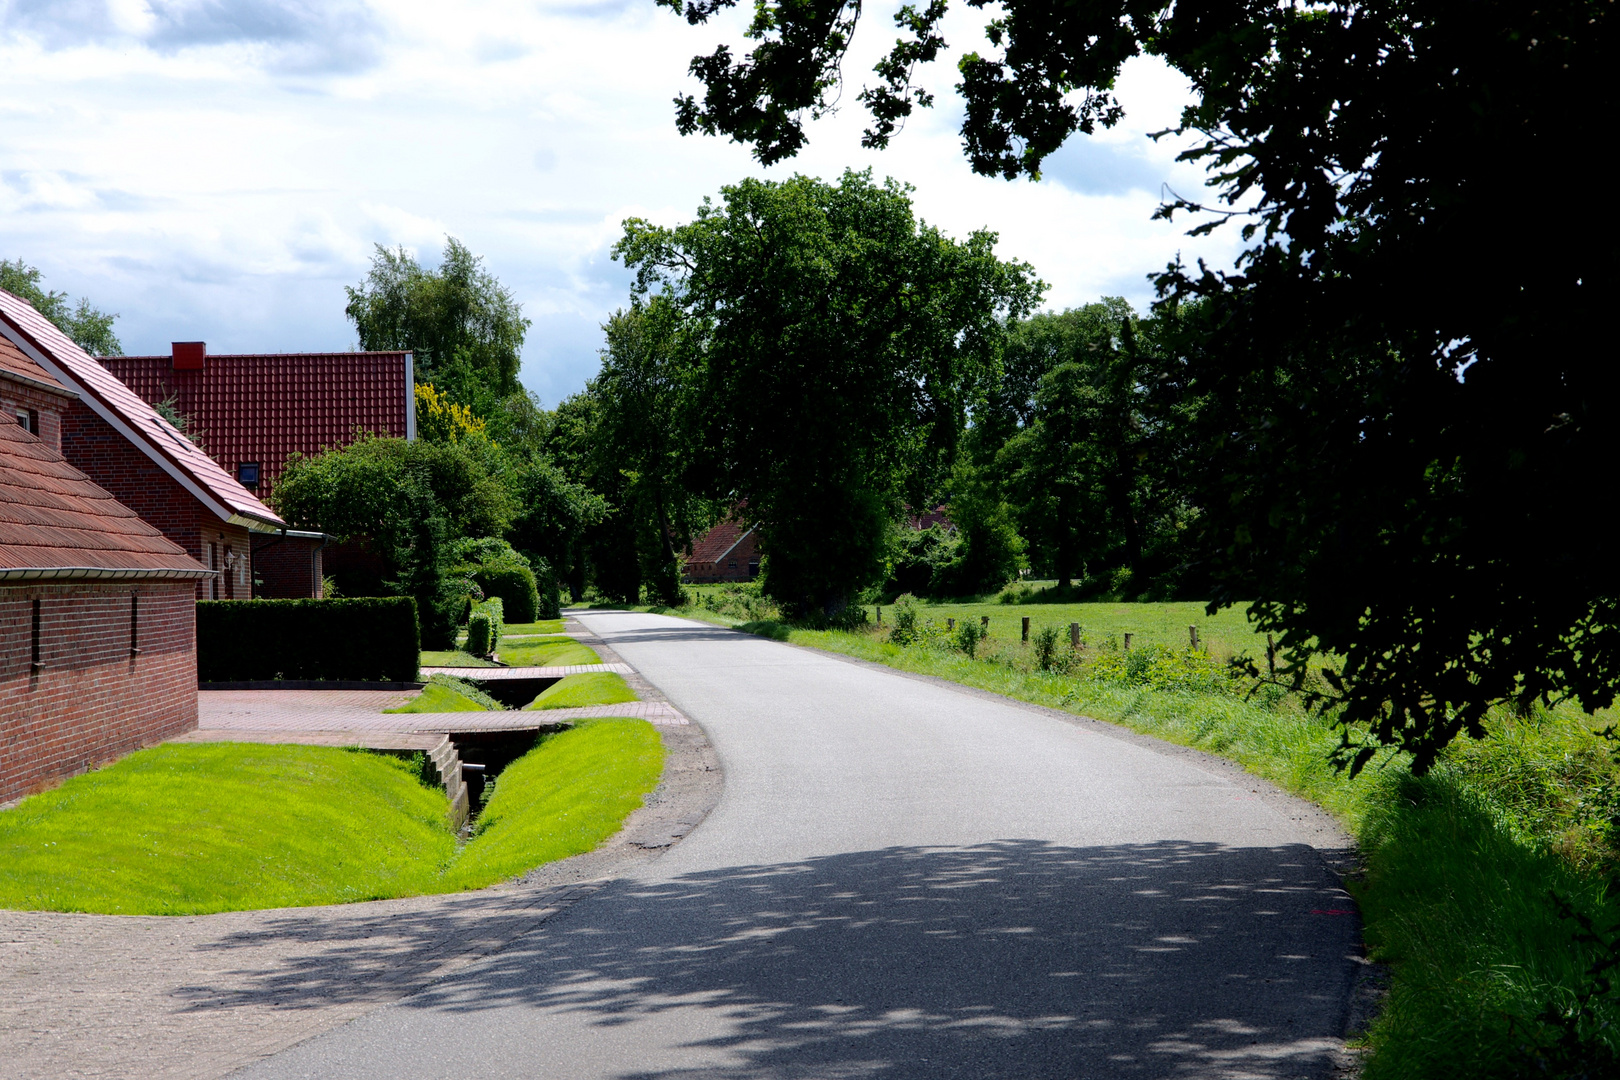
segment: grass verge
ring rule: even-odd
[[[601,662],[597,654],[589,648],[579,644],[571,638],[563,637],[539,642],[520,642],[509,645],[503,644],[498,654],[502,663],[512,667],[590,665]]]
[[[442,651],[423,650],[419,657],[419,665],[423,667],[482,668],[498,667],[500,665],[458,650]]]
[[[238,909],[340,903],[433,891],[440,872],[456,855],[456,840],[447,828],[445,795],[421,784],[410,764],[387,756],[329,748],[235,743],[165,745],[135,753],[0,813],[0,907],[119,914],[197,914]]]
[[[419,694],[405,705],[384,710],[385,713],[432,713],[486,711],[500,711],[505,707],[469,681],[441,674],[434,674]]]
[[[1597,943],[1576,941],[1578,927],[1559,913],[1554,894],[1605,929],[1620,920],[1620,904],[1604,883],[1620,866],[1620,771],[1594,730],[1614,719],[1563,709],[1488,718],[1489,738],[1456,744],[1428,776],[1414,778],[1400,759],[1385,759],[1352,780],[1328,764],[1339,737],[1328,721],[1284,694],[1251,694],[1249,686],[1223,677],[1221,664],[1185,650],[1185,604],[1065,604],[1044,616],[1049,626],[1081,622],[1094,646],[1088,660],[1041,671],[1018,638],[1016,619],[1044,605],[1013,605],[971,657],[944,631],[944,617],[977,620],[991,605],[918,605],[925,645],[898,646],[873,627],[867,632],[812,631],[764,618],[742,623],[708,607],[672,612],[1120,724],[1146,734],[1221,755],[1332,812],[1358,840],[1366,875],[1354,884],[1371,956],[1392,965],[1387,1004],[1365,1037],[1365,1080],[1428,1080],[1432,1078],[1604,1075],[1620,1048],[1620,996],[1600,993],[1582,1011],[1578,995],[1598,987],[1587,974],[1600,955]],[[1561,1012],[1598,1064],[1541,1069],[1563,1029],[1544,1018]],[[1241,652],[1243,638],[1230,627],[1211,625],[1205,633]],[[1107,642],[1127,629],[1138,635],[1134,661]]]
[[[636,701],[638,697],[619,674],[609,672],[568,675],[542,692],[526,708],[532,710],[566,708],[613,704]]]
[[[659,780],[664,754],[656,729],[640,719],[591,720],[538,742],[535,748],[501,772],[472,839],[460,848],[447,823],[448,805],[442,789],[423,783],[418,763],[381,754],[333,748],[235,743],[172,744],[144,750],[0,813],[0,908],[117,914],[176,915],[357,901],[481,888],[560,858],[590,850],[616,831]]]
[[[662,773],[664,753],[659,735],[648,722],[634,719],[603,719],[584,722],[571,729],[543,738],[537,748],[505,769],[496,780],[495,791],[480,815],[474,836],[443,878],[447,888],[479,888],[520,874],[544,863],[591,850],[619,829],[625,817],[641,805]]]

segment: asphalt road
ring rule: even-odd
[[[1315,1077],[1332,1075],[1349,1008],[1358,922],[1319,850],[1330,833],[1313,814],[1201,759],[986,697],[675,618],[596,612],[581,619],[707,730],[725,768],[725,794],[707,821],[658,861],[565,911],[513,947],[419,994],[249,1068],[248,1077],[475,1077],[771,1080],[1152,1077]]]

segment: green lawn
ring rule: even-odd
[[[238,909],[338,903],[435,891],[440,873],[456,856],[456,841],[448,826],[444,792],[423,786],[407,764],[391,757],[330,748],[219,743],[166,745],[138,752],[0,813],[0,907],[127,914],[194,914]]]
[[[521,624],[509,623],[505,625],[503,633],[508,634],[528,635],[543,634],[559,634],[563,632],[564,619],[554,619]]]
[[[498,667],[500,665],[458,650],[454,651],[431,651],[425,650],[420,653],[419,665],[425,667],[449,667],[482,668]]]
[[[662,774],[664,751],[659,735],[649,723],[635,719],[588,720],[571,729],[543,739],[538,748],[505,769],[495,780],[495,789],[478,820],[476,834],[444,878],[446,888],[477,888],[510,878],[541,864],[591,850],[618,830],[626,816],[641,805]]]
[[[514,667],[587,665],[601,663],[600,659],[595,652],[566,636],[546,641],[503,644],[498,653],[499,658],[504,664]]]
[[[578,707],[636,701],[637,696],[620,675],[610,672],[568,675],[548,688],[525,708],[535,710]]]
[[[231,743],[166,745],[137,753],[0,812],[0,908],[127,914],[184,914],[349,902],[483,887],[553,860],[589,850],[615,832],[659,780],[664,756],[658,732],[641,719],[593,720],[549,738],[501,772],[472,839],[458,850],[442,788],[423,784],[416,764],[389,756],[335,748]]]

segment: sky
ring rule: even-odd
[[[1165,184],[1185,196],[1200,191],[1201,171],[1173,160],[1182,145],[1146,135],[1174,123],[1189,91],[1183,78],[1149,57],[1129,62],[1118,86],[1126,120],[1096,137],[1075,136],[1046,165],[1040,183],[975,177],[962,154],[955,60],[965,51],[989,52],[981,28],[988,14],[957,4],[943,27],[951,49],[918,79],[936,94],[936,108],[915,114],[885,152],[860,149],[867,117],[854,98],[896,35],[889,17],[898,4],[870,5],[845,66],[844,107],[807,127],[811,146],[797,158],[765,170],[738,143],[675,132],[672,97],[702,90],[686,69],[691,57],[726,41],[739,53],[747,9],[698,28],[650,0],[436,0],[0,0],[0,255],[41,268],[45,285],[119,314],[115,327],[128,354],[166,353],[172,340],[205,340],[212,352],[324,351],[356,346],[343,288],[363,279],[375,245],[402,245],[433,266],[448,234],[462,240],[515,295],[531,320],[520,378],[551,408],[597,371],[602,321],[629,298],[630,275],[608,255],[626,216],[672,225],[689,220],[704,197],[748,175],[782,180],[796,172],[834,180],[848,167],[909,182],[919,216],[958,239],[979,228],[1000,234],[999,254],[1033,264],[1055,310],[1118,294],[1143,307],[1153,296],[1147,276],[1177,256],[1228,267],[1238,249],[1231,229],[1190,239],[1186,224],[1151,221]]]

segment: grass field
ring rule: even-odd
[[[886,639],[893,615],[864,632],[810,631],[759,616],[759,602],[715,589],[709,605],[676,612],[1117,723],[1166,740],[1217,753],[1330,810],[1358,840],[1366,876],[1354,884],[1372,956],[1391,965],[1392,981],[1386,1005],[1366,1038],[1365,1080],[1432,1080],[1443,1077],[1575,1076],[1577,1071],[1542,1068],[1536,1057],[1557,1039],[1558,1030],[1537,1019],[1549,1007],[1574,1010],[1598,952],[1555,907],[1554,893],[1605,928],[1620,922],[1620,899],[1605,885],[1620,863],[1620,769],[1595,731],[1616,718],[1563,708],[1488,717],[1489,738],[1455,744],[1427,777],[1412,777],[1402,759],[1388,756],[1352,780],[1328,762],[1339,736],[1329,721],[1285,694],[1250,694],[1248,684],[1226,677],[1220,657],[1264,649],[1236,611],[1205,619],[1200,604],[919,604],[919,618],[936,623],[923,645],[899,646]],[[1036,627],[1080,624],[1093,647],[1042,672],[1018,637],[1018,620],[1028,614]],[[1598,994],[1575,1024],[1597,1044],[1620,1051],[1620,994]],[[972,658],[947,642],[943,622],[990,616],[992,636]],[[1107,642],[1132,631],[1138,656],[1154,658],[1135,672]],[[1187,652],[1186,625],[1197,624],[1214,657]],[[1620,1075],[1609,1058],[1582,1075]],[[724,613],[742,610],[751,622]]]
[[[548,688],[525,708],[533,710],[567,708],[637,701],[637,696],[620,675],[610,672],[568,675]]]
[[[594,651],[565,636],[554,639],[534,642],[503,643],[498,653],[501,662],[511,667],[584,665],[601,663],[600,659]]]
[[[500,773],[473,838],[461,847],[449,827],[443,789],[423,784],[416,764],[385,755],[336,748],[231,743],[166,745],[133,754],[106,768],[77,777],[0,813],[0,908],[167,915],[349,902],[483,887],[559,858],[589,850],[614,832],[657,782],[664,758],[658,732],[642,720],[604,720],[551,736]]]

